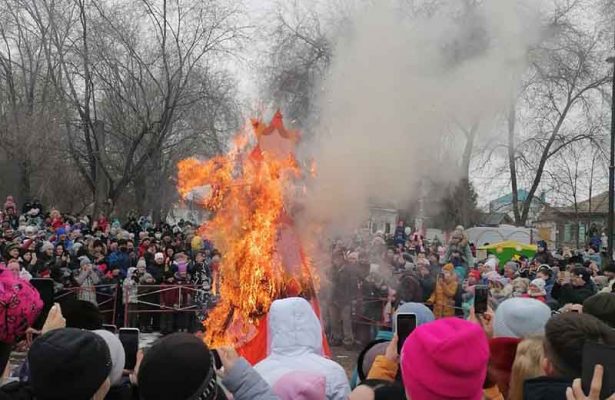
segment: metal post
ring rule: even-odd
[[[615,187],[615,56],[608,58],[607,61],[613,64],[612,98],[611,111],[611,126],[610,149],[609,178],[609,199],[608,222],[607,232],[608,238],[608,246],[607,253],[609,262],[613,261],[613,231],[614,225]]]

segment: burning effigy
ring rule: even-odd
[[[300,138],[299,133],[285,129],[281,113],[277,111],[269,125],[254,119],[234,140],[231,150],[226,154],[203,161],[191,157],[178,163],[178,191],[184,198],[197,188],[206,188],[200,202],[213,216],[198,229],[201,235],[210,239],[223,255],[219,273],[220,281],[216,289],[220,300],[205,322],[207,344],[213,348],[225,345],[232,345],[253,364],[266,356],[267,341],[266,316],[273,300],[298,295],[311,301],[318,316],[319,312],[316,296],[317,277],[294,225],[293,214],[297,197],[303,187],[301,182],[306,176],[295,156],[295,148]]]

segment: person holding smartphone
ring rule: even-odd
[[[453,264],[448,263],[442,268],[442,272],[438,276],[435,289],[431,296],[427,301],[427,303],[433,304],[433,311],[436,318],[441,318],[455,315],[455,297],[458,286],[457,278],[455,273]]]

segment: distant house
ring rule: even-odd
[[[514,224],[514,220],[511,216],[504,212],[495,212],[491,213],[484,213],[481,215],[480,226],[498,226],[503,224],[512,225]]]
[[[510,193],[494,200],[489,203],[489,215],[498,215],[505,214],[509,216],[511,220],[514,220],[513,193]],[[535,220],[546,205],[544,192],[539,196],[534,196],[531,201],[528,216],[528,224]],[[529,192],[523,189],[518,191],[518,204],[520,208],[529,196]]]
[[[573,205],[562,207],[553,207],[547,206],[534,222],[534,227],[538,230],[538,234],[541,239],[545,240],[551,245],[557,247],[565,246],[576,247],[578,244],[583,246],[591,236],[596,233],[600,234],[607,225],[608,213],[608,192],[604,192],[587,200],[577,203],[576,207]]]
[[[369,218],[367,222],[367,227],[371,233],[382,232],[386,234],[393,234],[397,225],[399,214],[398,210],[394,208],[372,206],[369,210]]]

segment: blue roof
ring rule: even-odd
[[[492,203],[507,204],[512,204],[513,200],[513,196],[512,192],[510,193],[505,195],[492,201]],[[526,200],[529,194],[528,190],[521,189],[517,191],[518,195],[518,201],[522,202]]]

